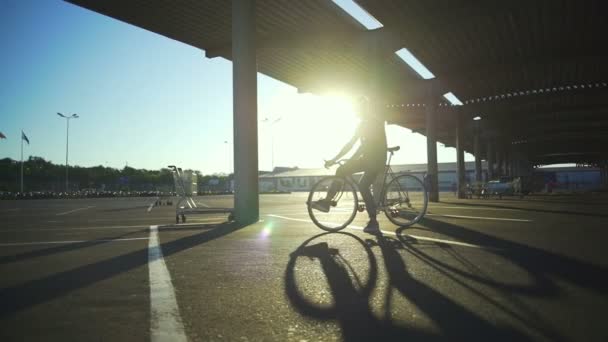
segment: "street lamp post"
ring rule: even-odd
[[[224,142],[226,149],[226,155],[227,163],[226,161],[227,172],[228,176],[231,172],[230,149],[230,144],[228,141],[224,141]]]
[[[68,154],[69,148],[68,150],[69,144],[69,123],[70,119],[80,118],[77,114],[73,114],[70,116],[66,116],[61,113],[57,113],[59,116],[66,119],[66,192],[69,192],[69,183],[68,172],[69,168],[68,159]]]
[[[262,120],[264,122],[269,124],[271,132],[270,131],[271,139],[271,167],[273,172],[274,170],[274,131],[273,126],[277,123],[283,118],[279,117],[273,120],[269,118],[266,118]]]

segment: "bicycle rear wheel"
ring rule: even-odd
[[[385,194],[385,213],[388,219],[393,223],[399,226],[404,227],[410,226],[416,223],[426,214],[428,203],[428,195],[423,182],[413,175],[401,175],[391,180],[387,186]]]
[[[354,219],[356,215],[358,204],[358,199],[355,187],[351,181],[341,177],[331,176],[322,179],[314,185],[309,194],[307,202],[307,207],[310,218],[318,227],[326,231],[334,232],[342,229],[349,225]],[[326,199],[329,190],[334,182],[338,190],[336,194],[331,200],[331,204],[328,213],[312,208],[311,204],[312,202]]]

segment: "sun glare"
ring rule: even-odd
[[[324,159],[332,158],[351,137],[358,122],[352,99],[343,95],[318,96],[309,94],[302,94],[290,93],[275,97],[268,110],[271,114],[265,116],[282,119],[273,127],[274,141],[274,152],[275,166],[321,167]],[[269,148],[266,139],[262,138],[260,154],[264,160],[265,153]],[[270,127],[266,127],[266,134],[262,129],[261,136],[268,136]],[[262,161],[262,165],[267,165],[267,162]]]

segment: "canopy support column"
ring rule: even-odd
[[[427,149],[427,188],[429,195],[429,201],[434,202],[439,202],[438,175],[437,152],[437,142],[436,138],[437,124],[437,100],[435,97],[435,91],[431,80],[429,82],[429,88],[427,97],[426,112],[426,127]]]
[[[456,113],[456,142],[457,164],[457,195],[460,200],[466,198],[465,190],[466,188],[465,162],[464,159],[464,129],[463,114],[459,108]]]
[[[243,225],[250,224],[258,221],[259,217],[258,176],[257,97],[257,75],[255,34],[256,30],[255,15],[255,0],[232,0],[232,42],[233,78],[234,171],[235,189],[234,205],[236,222]]]
[[[495,176],[494,171],[494,160],[495,156],[494,147],[493,141],[489,137],[486,144],[487,148],[487,154],[488,174],[488,181],[494,179]]]
[[[475,178],[476,182],[481,182],[483,181],[482,172],[482,161],[481,157],[480,140],[480,133],[478,127],[477,126],[475,130],[474,133],[474,146],[475,168]]]

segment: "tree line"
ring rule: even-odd
[[[174,182],[171,170],[164,168],[157,170],[138,169],[126,166],[120,169],[100,165],[91,167],[69,166],[69,191],[78,191],[89,189],[96,191],[174,191]],[[23,164],[24,184],[24,191],[28,192],[39,191],[45,191],[60,192],[65,191],[65,185],[66,169],[65,165],[57,165],[41,157],[31,156]],[[8,158],[0,159],[0,191],[7,192],[19,192],[20,186],[21,162]],[[202,175],[199,171],[187,170],[196,174],[198,184],[208,184],[211,179],[217,179],[220,184],[224,184],[230,177],[226,175]]]

